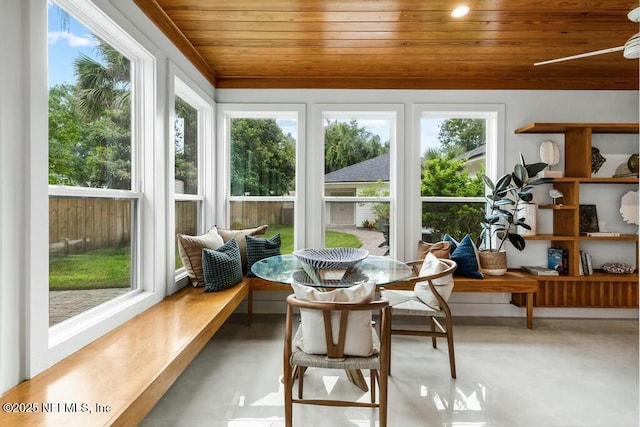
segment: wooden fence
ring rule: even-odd
[[[293,202],[250,202],[244,201],[242,202],[231,202],[230,206],[231,210],[231,227],[235,229],[256,227],[264,224],[275,225],[286,225],[293,224],[293,214],[294,208]]]
[[[124,247],[129,245],[131,241],[131,221],[133,201],[96,198],[73,198],[49,197],[49,252],[51,256],[55,256],[81,253],[89,250],[110,247]]]

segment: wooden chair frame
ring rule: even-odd
[[[402,329],[391,327],[390,335],[428,336],[432,338],[432,344],[433,348],[437,348],[436,338],[443,337],[447,339],[451,376],[454,380],[456,376],[454,345],[452,319],[450,308],[447,303],[438,291],[432,280],[443,277],[453,273],[457,269],[457,264],[453,261],[449,259],[439,259],[440,262],[446,264],[447,268],[443,271],[439,273],[427,276],[418,276],[424,260],[419,260],[407,262],[407,265],[411,267],[415,277],[413,277],[402,282],[406,287],[410,286],[413,287],[417,283],[426,281],[431,291],[437,300],[441,308],[440,312],[434,312],[434,316],[429,316],[430,320],[430,330],[420,330]],[[440,313],[444,313],[444,326],[439,320],[434,317]],[[391,343],[389,342],[387,347],[391,348]]]
[[[285,403],[285,425],[289,427],[293,425],[293,403],[318,405],[349,407],[370,407],[379,409],[379,422],[381,427],[385,427],[387,419],[387,396],[388,372],[390,356],[389,350],[391,326],[391,315],[388,301],[383,299],[367,303],[315,302],[304,301],[296,299],[294,295],[288,295],[287,304],[283,362]],[[378,355],[370,356],[378,358],[378,369],[370,369],[371,387],[371,403],[330,399],[303,399],[303,379],[306,368],[311,366],[291,366],[292,351],[294,307],[322,311],[325,329],[325,338],[327,345],[327,359],[338,363],[355,357],[343,355],[346,338],[347,320],[350,312],[357,311],[379,311],[381,316],[380,327],[380,347]],[[331,321],[332,312],[340,312],[340,324],[338,334],[338,341],[334,344]],[[293,385],[297,376],[298,382],[298,399],[293,399]],[[376,382],[378,383],[379,397],[376,404]]]

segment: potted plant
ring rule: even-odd
[[[524,239],[518,232],[518,227],[528,230],[532,229],[522,215],[523,204],[532,202],[532,191],[534,187],[552,181],[552,178],[535,178],[538,173],[548,166],[546,163],[540,163],[526,164],[523,156],[520,154],[521,163],[515,165],[513,172],[502,176],[495,183],[484,174],[483,179],[490,191],[486,196],[487,204],[485,215],[481,224],[482,228],[480,239],[482,243],[482,248],[479,253],[481,265],[484,273],[490,275],[502,275],[507,271],[506,253],[503,246],[507,240],[517,249],[521,251],[527,246]]]

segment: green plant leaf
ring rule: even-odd
[[[523,237],[517,234],[513,233],[508,233],[508,238],[510,242],[514,247],[520,251],[521,251],[525,248],[526,244],[526,243]]]
[[[540,162],[536,163],[532,164],[526,165],[526,170],[528,174],[528,177],[533,177],[535,176],[541,171],[548,166],[548,164]]]
[[[501,192],[507,188],[511,181],[511,175],[506,175],[502,176],[497,182],[495,187],[496,191],[494,191],[494,193]]]
[[[533,198],[533,194],[532,193],[524,192],[520,192],[519,191],[518,196],[523,202],[531,202]]]
[[[490,188],[492,192],[495,190],[495,186],[494,184],[488,176],[484,175],[483,174],[482,178],[486,185]]]

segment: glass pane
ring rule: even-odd
[[[176,96],[175,101],[175,112],[176,116],[175,123],[175,193],[180,194],[198,194],[198,111],[185,101]]]
[[[281,235],[281,253],[284,254],[292,253],[294,245],[294,228],[293,224],[294,216],[294,202],[277,201],[251,202],[243,201],[237,202],[233,201],[230,203],[231,213],[231,229],[239,229],[252,228],[267,224],[269,227],[264,237],[270,237],[278,233]]]
[[[442,240],[444,234],[448,234],[458,241],[462,240],[466,234],[470,234],[471,238],[475,240],[479,237],[481,231],[480,226],[484,211],[485,204],[481,202],[472,203],[470,202],[459,203],[449,202],[422,202],[422,241],[434,243]]]
[[[49,197],[49,268],[50,326],[67,319],[125,293],[133,290],[132,233],[135,202],[130,200],[120,200],[97,198],[83,198]]]
[[[48,33],[49,37],[48,68],[49,94],[49,184],[82,187],[121,189],[131,189],[131,82],[130,61],[112,46],[99,38],[88,29],[53,3],[49,9]],[[64,26],[62,16],[68,17],[68,23]]]
[[[197,235],[198,233],[198,220],[199,206],[201,202],[197,201],[175,201],[175,230],[176,234]],[[174,239],[175,252],[175,266],[176,270],[183,267],[183,264],[179,254],[177,243],[177,239]]]
[[[293,135],[297,135],[297,124],[296,120],[269,118],[233,118],[230,122],[230,145],[231,149],[230,168],[231,172],[230,183],[230,195],[235,196],[272,196],[293,195],[295,191],[295,173],[296,141]]]
[[[325,120],[324,130],[325,134],[325,196],[351,196],[355,195],[372,196],[378,195],[362,193],[362,189],[376,183],[386,183],[388,188],[390,176],[390,159],[389,154],[391,123],[390,119],[382,118],[356,118],[347,117]]]
[[[347,202],[327,202],[325,216],[327,222],[325,226],[325,247],[354,247],[366,249],[372,255],[388,255],[390,251],[389,228],[389,210],[390,206],[388,202],[379,203]]]

